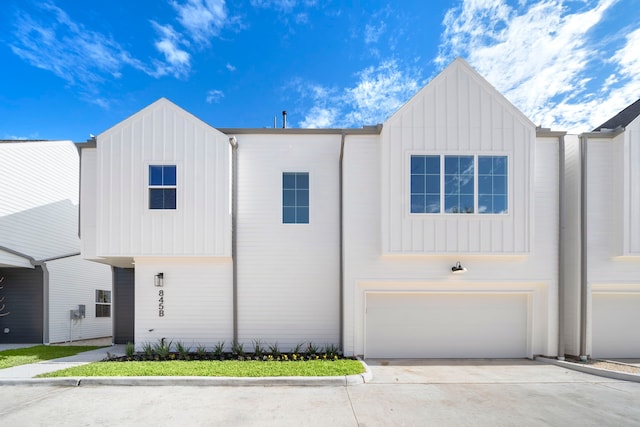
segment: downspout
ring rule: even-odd
[[[238,300],[237,277],[237,162],[237,152],[238,144],[236,136],[229,137],[229,142],[232,149],[231,162],[232,173],[231,182],[231,218],[232,222],[231,233],[231,246],[232,268],[232,292],[233,306],[232,310],[233,314],[233,346],[235,347],[238,343]]]
[[[585,361],[587,360],[587,300],[588,295],[587,288],[587,147],[588,137],[584,134],[580,136],[580,160],[581,164],[580,177],[580,195],[581,199],[580,204],[580,247],[581,251],[580,256],[580,345],[579,354],[580,360]]]
[[[339,343],[340,351],[344,352],[344,260],[343,221],[343,166],[346,132],[343,130],[341,134],[340,152],[339,159]]]
[[[39,262],[34,265],[38,265],[42,268],[43,276],[43,334],[42,338],[43,340],[43,344],[48,345],[49,343],[49,276],[49,272],[47,267],[46,262]]]
[[[557,360],[565,360],[565,321],[564,317],[565,313],[565,270],[564,266],[565,260],[565,211],[565,195],[566,191],[565,172],[565,136],[564,134],[559,137],[559,217],[558,250],[559,254],[558,261],[558,313],[559,317],[558,324],[558,351]]]

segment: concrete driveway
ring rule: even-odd
[[[640,384],[598,377],[531,360],[366,360],[373,374],[372,382],[362,385],[313,387],[306,386],[266,387],[227,386],[223,387],[170,386],[152,387],[104,386],[63,387],[41,386],[0,386],[0,415],[3,425],[74,425],[162,426],[179,424],[193,426],[225,425],[244,426],[529,426],[545,425],[622,426],[640,425]]]

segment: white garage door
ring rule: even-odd
[[[469,293],[446,294],[438,293],[368,293],[366,297],[365,348],[365,357],[376,358],[512,358],[527,357],[527,312],[528,308],[527,295],[522,293],[505,294]]]
[[[598,358],[640,358],[640,294],[620,294],[592,293],[592,356]]]

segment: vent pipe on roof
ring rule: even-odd
[[[283,110],[282,112],[283,120],[283,126],[281,127],[286,128],[287,126],[287,121],[286,123],[287,117],[287,112]]]

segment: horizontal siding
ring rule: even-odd
[[[163,338],[194,348],[199,345],[211,348],[219,342],[225,342],[229,348],[233,339],[232,284],[232,264],[230,259],[194,258],[173,259],[155,258],[136,258],[135,273],[135,345],[140,350],[145,343],[156,344]],[[160,272],[164,273],[164,288],[154,287],[154,276]],[[164,292],[164,316],[159,316],[159,290]]]
[[[135,256],[231,256],[230,182],[229,146],[228,137],[166,100],[162,99],[98,136],[97,193],[97,255],[102,257]],[[160,164],[177,165],[177,209],[158,211],[148,210],[148,164]]]
[[[112,274],[109,266],[85,260],[78,256],[71,257],[48,262],[47,267],[49,274],[49,341],[53,343],[74,340],[107,337],[112,335],[112,317],[106,318],[95,318],[95,290],[112,290]],[[82,319],[70,320],[70,310],[77,309],[80,304],[86,305],[86,317]]]
[[[0,143],[0,192],[2,199],[0,206],[0,246],[6,247],[37,259],[44,259],[79,252],[78,225],[78,201],[79,159],[77,151],[73,143],[69,141],[46,141],[44,142],[32,142]]]
[[[284,349],[309,341],[320,345],[338,343],[339,329],[339,158],[340,136],[306,136],[303,141],[297,136],[243,136],[238,138],[238,164],[239,176],[238,209],[238,324],[240,341],[249,344],[255,339],[277,344]],[[282,172],[308,172],[310,185],[310,224],[282,224]]]
[[[474,72],[456,62],[429,84],[385,123],[382,133],[383,153],[382,164],[383,216],[383,252],[391,254],[523,254],[531,251],[531,227],[533,160],[535,137],[535,126]],[[509,159],[509,215],[410,215],[410,158],[411,154],[437,154],[507,155]]]

